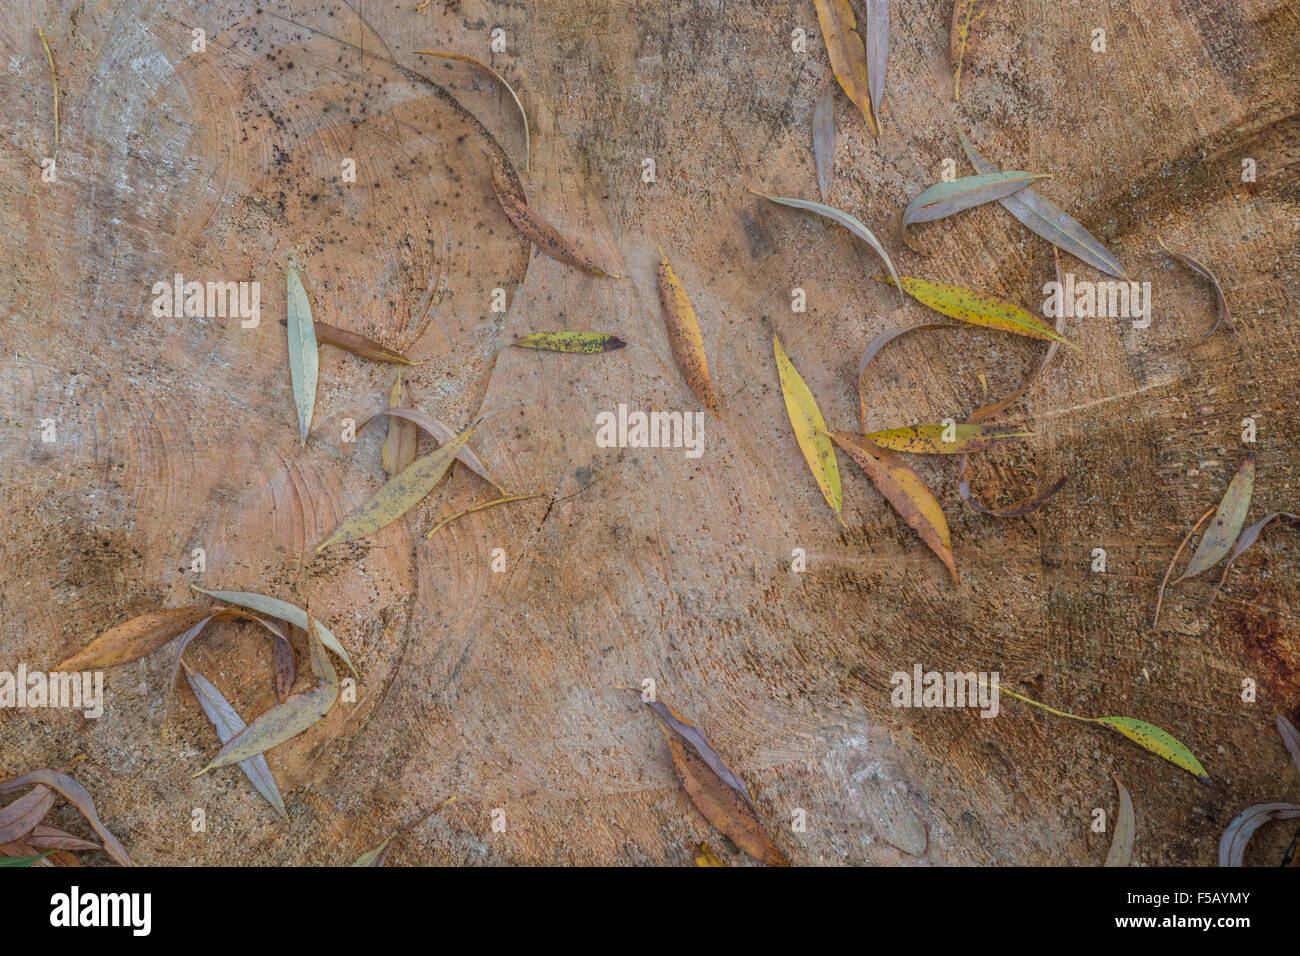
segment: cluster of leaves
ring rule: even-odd
[[[26,792],[0,809],[0,866],[80,866],[74,852],[104,850],[114,861],[124,866],[134,866],[125,848],[99,818],[93,798],[83,786],[65,773],[50,769],[38,769],[0,784],[0,795],[28,788]],[[82,814],[102,840],[102,844],[89,841],[42,823],[53,807],[57,795],[61,795]]]

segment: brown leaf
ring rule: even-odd
[[[955,0],[950,37],[950,62],[954,76],[954,101],[959,101],[961,80],[967,65],[973,38],[972,29],[974,22],[982,14],[976,10],[981,0]]]
[[[872,111],[866,48],[861,35],[857,32],[854,11],[847,0],[814,0],[817,16],[832,68],[839,83],[851,101],[861,110],[873,134],[878,136],[880,131],[877,120]]]
[[[1233,328],[1232,318],[1218,279],[1208,267],[1193,257],[1175,251],[1166,246],[1162,239],[1157,235],[1157,240],[1161,246],[1168,254],[1188,268],[1209,281],[1216,295],[1218,311],[1218,315],[1215,324],[1204,334],[1207,338],[1217,330],[1221,324],[1226,323],[1229,330]]]
[[[274,637],[272,653],[275,683],[277,696],[280,703],[284,703],[290,695],[295,679],[296,674],[294,656],[292,646],[284,636]]]
[[[418,433],[414,424],[399,417],[390,417],[387,435],[381,447],[381,464],[389,479],[415,461],[417,454],[417,443]],[[401,376],[401,369],[398,369],[396,379],[389,398],[390,408],[403,409],[408,407],[404,397]]]
[[[61,830],[39,824],[27,838],[27,843],[33,848],[44,849],[94,851],[102,849],[102,845],[91,841],[87,841]]]
[[[55,670],[62,672],[99,669],[133,661],[146,655],[184,632],[210,613],[211,609],[199,605],[154,611],[134,618],[112,628],[57,666]]]
[[[104,849],[116,861],[125,866],[134,866],[124,847],[99,819],[93,799],[85,788],[67,775],[48,769],[40,769],[0,784],[0,793],[5,793],[38,783],[57,791],[74,804],[104,841]]]
[[[48,813],[55,799],[55,793],[48,787],[37,785],[31,790],[0,809],[0,843],[8,843],[20,840],[35,829]]]
[[[365,336],[316,320],[314,324],[317,341],[321,343],[333,344],[368,360],[384,363],[407,365],[417,364],[400,353],[385,346]]]
[[[685,746],[672,737],[665,728],[664,733],[668,740],[674,767],[686,790],[688,796],[708,822],[730,839],[741,849],[763,864],[775,866],[789,866],[788,861],[764,830],[753,808],[738,791],[724,783],[693,748]]]
[[[952,552],[950,532],[939,502],[917,474],[893,453],[855,434],[843,432],[830,432],[830,437],[854,459],[904,520],[941,559],[949,571],[955,584],[960,583]]]
[[[576,248],[566,239],[545,219],[528,205],[517,178],[509,174],[498,157],[488,156],[493,189],[505,214],[520,232],[542,252],[558,260],[598,276],[616,278],[621,276],[609,273],[587,255]]]
[[[660,262],[658,268],[658,290],[671,348],[678,365],[696,396],[712,411],[717,412],[717,400],[711,383],[702,335],[694,310],[683,286],[660,248]]]

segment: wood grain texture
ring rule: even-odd
[[[1025,0],[998,6],[952,104],[946,4],[917,5],[894,17],[888,89],[897,131],[876,141],[862,122],[840,130],[836,203],[873,223],[902,270],[1033,305],[1053,272],[1051,248],[993,204],[931,228],[922,259],[887,225],[959,148],[955,120],[997,167],[1051,171],[1043,190],[1154,288],[1154,324],[1070,319],[1066,348],[1007,422],[1038,437],[970,459],[978,493],[1011,501],[1068,471],[1071,485],[1039,513],[1000,521],[960,507],[952,460],[910,460],[947,509],[961,588],[856,470],[844,470],[844,530],[831,517],[790,436],[770,342],[777,331],[834,430],[855,427],[857,356],[877,332],[925,320],[922,308],[875,281],[873,253],[834,223],[778,208],[746,191],[816,196],[808,119],[826,68],[822,50],[790,51],[791,16],[816,36],[812,5],[660,3],[365,5],[320,0],[275,4],[95,0],[2,5],[4,133],[0,138],[0,456],[0,668],[50,666],[132,615],[193,602],[190,583],[271,594],[307,607],[342,639],[361,672],[356,700],[267,755],[290,817],[284,824],[234,767],[193,779],[213,733],[187,690],[178,690],[166,739],[156,731],[171,661],[165,651],[106,674],[106,713],[0,710],[2,776],[71,761],[107,825],[141,864],[346,863],[453,794],[459,800],[394,845],[389,863],[682,863],[705,841],[729,864],[746,863],[691,807],[655,724],[616,686],[651,677],[727,758],[774,829],[806,809],[808,831],[772,834],[793,864],[1097,864],[1110,839],[1087,828],[1092,807],[1113,805],[1112,771],[1130,789],[1140,822],[1135,864],[1213,864],[1220,832],[1247,805],[1274,800],[1289,762],[1271,729],[1277,713],[1300,718],[1296,545],[1274,534],[1243,554],[1212,609],[1210,575],[1169,591],[1158,630],[1149,628],[1157,584],[1184,530],[1218,499],[1242,456],[1241,419],[1258,421],[1256,509],[1297,510],[1297,352],[1300,21],[1293,0],[1147,0],[1113,5]],[[424,528],[485,498],[483,482],[460,468],[403,521],[313,559],[311,549],[382,483],[380,427],[339,437],[385,405],[393,369],[323,348],[314,426],[300,450],[280,311],[289,256],[310,276],[313,313],[425,360],[404,374],[419,407],[459,429],[481,415],[474,448],[507,489],[546,490],[544,498],[471,514],[421,542]],[[1016,387],[1041,358],[1042,344],[978,330],[900,339],[872,362],[866,431],[955,419]],[[595,446],[598,411],[680,407],[682,390],[656,300],[656,245],[668,244],[710,329],[712,386],[731,415],[707,420],[705,453]],[[968,711],[892,709],[889,675],[919,662],[929,669],[997,670],[1006,684],[1070,712],[1130,714],[1168,729],[1204,759],[1214,790],[1101,727],[1069,727],[1009,700],[992,721]],[[505,28],[510,52],[489,58],[525,100],[534,131],[528,201],[626,280],[597,279],[531,250],[496,204],[483,155],[519,148],[515,105],[488,82],[412,55],[432,42],[488,59],[484,22]],[[276,703],[269,649],[256,624],[223,623],[190,652],[191,660],[250,721]],[[262,281],[262,321],[153,318],[149,287],[180,272],[189,279]],[[566,356],[505,347],[517,334],[563,328],[609,331],[630,345],[608,356]],[[1199,339],[1214,317],[1202,280],[1159,253],[1154,232],[1216,265],[1236,331]],[[40,183],[39,160],[52,150],[52,92],[38,25],[56,54],[62,98],[58,184]],[[1245,860],[1276,863],[1292,834],[1282,826],[1260,831]],[[220,813],[221,832],[190,838],[192,807]],[[1106,26],[1109,53],[1092,55],[1082,23]],[[192,26],[207,29],[208,53],[189,55]],[[789,312],[792,287],[807,289],[808,312]],[[1092,548],[1108,549],[1108,573],[1090,572]],[[1258,703],[1240,701],[1241,678],[1259,682]],[[640,182],[643,157],[656,159],[657,183]],[[41,419],[55,419],[58,442],[40,442]],[[790,572],[792,548],[808,552],[807,572]],[[356,183],[340,181],[342,158],[356,159]],[[508,313],[490,310],[494,288],[507,291]],[[73,816],[52,824],[90,837]]]

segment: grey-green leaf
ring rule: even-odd
[[[1122,783],[1116,778],[1115,782],[1119,792],[1119,806],[1111,845],[1104,866],[1109,867],[1127,867],[1131,863],[1135,839],[1135,813],[1129,793]]]
[[[411,422],[433,436],[440,444],[456,440],[456,434],[452,429],[440,420],[420,410],[391,407],[377,413]],[[472,471],[491,484],[504,494],[505,490],[492,478],[483,462],[468,445],[463,445],[457,454],[457,458]]]
[[[233,707],[213,684],[202,675],[181,662],[187,679],[202,709],[216,730],[223,745],[247,726]],[[264,756],[259,754],[242,761],[238,765],[261,795],[268,800],[280,816],[287,819],[287,814],[279,791]]]
[[[221,600],[259,612],[269,617],[285,621],[304,631],[311,632],[308,615],[305,610],[282,600],[251,592],[233,591],[210,591],[196,585],[191,585],[195,590]],[[345,663],[355,677],[360,677],[347,652],[334,634],[319,621],[312,618],[322,643]]]
[[[949,182],[941,182],[929,187],[911,201],[905,209],[902,222],[904,231],[908,225],[937,220],[978,205],[1006,197],[1023,189],[1030,183],[1046,175],[1012,169],[959,178]]]
[[[1001,205],[1031,231],[1058,247],[1103,272],[1119,278],[1127,278],[1124,268],[1106,249],[1103,245],[1068,214],[1029,187],[999,200]],[[959,128],[957,131],[966,154],[978,173],[996,172],[997,167],[982,157],[974,148]]]
[[[1210,525],[1202,537],[1187,568],[1174,584],[1201,573],[1211,567],[1228,554],[1241,532],[1253,493],[1255,470],[1254,452],[1250,452],[1227,488]]]
[[[286,267],[288,350],[295,402],[300,428],[301,445],[305,445],[313,416],[319,376],[319,363],[317,341],[309,302],[304,288],[293,265]]]
[[[836,84],[833,74],[825,80],[817,99],[813,111],[812,134],[815,164],[820,194],[823,202],[829,202],[833,178],[833,170],[836,136],[834,109],[834,91]]]

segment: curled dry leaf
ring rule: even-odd
[[[317,548],[317,553],[334,543],[358,540],[372,534],[399,519],[427,496],[446,474],[475,427],[471,425],[452,440],[445,443],[430,454],[416,460],[413,464],[383,485],[371,498],[343,520],[333,534]]]
[[[91,851],[103,849],[100,843],[85,840],[64,831],[43,825],[39,825],[26,837],[26,841],[32,848],[71,851]]]
[[[389,479],[414,462],[417,454],[417,430],[415,424],[398,416],[390,416],[387,434],[381,448],[381,465]],[[389,399],[390,408],[404,410],[407,406],[404,396],[401,378],[401,370],[399,367]]]
[[[40,769],[0,784],[0,793],[6,793],[36,784],[41,784],[61,794],[79,810],[103,841],[105,850],[115,861],[125,866],[133,866],[132,862],[124,847],[99,819],[93,799],[83,786],[65,774],[49,769]]]
[[[506,503],[537,498],[541,496],[539,492],[525,495],[506,496],[486,502],[478,504],[462,510],[437,523],[424,536],[426,540],[432,537],[437,531],[462,517]]]
[[[747,802],[752,802],[747,786],[743,780],[728,767],[719,753],[711,746],[702,732],[679,715],[674,709],[656,700],[647,700],[642,696],[642,701],[656,713],[661,721],[686,741],[725,784],[740,793]]]
[[[866,47],[856,28],[856,18],[848,0],[814,0],[817,16],[832,68],[839,83],[851,101],[861,110],[873,134],[879,136],[878,122],[872,111],[870,85]]]
[[[821,88],[814,107],[812,126],[812,134],[815,164],[820,193],[823,203],[829,203],[833,179],[833,172],[836,137],[834,106],[834,76],[827,78]]]
[[[316,320],[312,325],[318,343],[331,344],[342,348],[362,358],[377,362],[410,366],[416,364],[404,355],[381,344],[363,335],[345,330]]]
[[[1109,867],[1128,867],[1131,863],[1135,840],[1135,813],[1129,792],[1116,777],[1115,782],[1118,790],[1119,806],[1112,841],[1104,866]]]
[[[886,77],[890,24],[888,0],[866,0],[866,19],[865,42],[867,69],[871,106],[871,115],[874,120],[877,134],[880,128],[880,109]]]
[[[971,48],[973,23],[980,14],[977,9],[981,6],[981,0],[955,0],[954,4],[950,40],[950,62],[954,77],[954,101],[959,101],[961,80],[967,63],[967,58]]]
[[[860,436],[844,432],[831,432],[830,437],[858,463],[897,512],[922,540],[943,562],[949,571],[955,584],[960,583],[952,551],[949,528],[938,500],[915,472],[892,453]]]
[[[594,354],[623,348],[628,344],[616,336],[602,333],[571,331],[562,331],[550,333],[535,333],[515,339],[511,344],[518,347],[569,353]]]
[[[1215,509],[1211,508],[1206,511],[1188,532],[1182,540],[1175,552],[1167,569],[1158,591],[1157,602],[1152,624],[1152,629],[1157,626],[1164,594],[1173,570],[1177,563],[1179,557],[1191,538],[1204,522],[1214,513]]]
[[[1196,259],[1183,253],[1176,252],[1168,247],[1158,234],[1156,239],[1160,245],[1171,257],[1209,281],[1216,295],[1218,310],[1218,315],[1214,324],[1205,334],[1206,339],[1213,334],[1225,322],[1229,330],[1233,328],[1232,318],[1218,279],[1208,267]]]
[[[521,116],[525,141],[525,172],[529,171],[530,165],[530,140],[529,123],[526,111],[519,96],[513,88],[501,74],[489,65],[471,56],[454,52],[427,50],[416,50],[415,54],[439,57],[466,63],[488,72],[511,96]]]
[[[963,460],[959,472],[958,492],[961,500],[976,512],[995,517],[1017,517],[1031,513],[1043,507],[1065,487],[1069,479],[1069,475],[1064,475],[1050,486],[1028,497],[1002,508],[991,508],[982,504],[972,495],[968,481],[965,476],[965,460]]]
[[[658,290],[671,348],[677,363],[692,390],[704,405],[712,411],[717,412],[717,400],[710,379],[703,339],[696,315],[685,289],[660,248],[660,260],[657,273]]]
[[[453,430],[440,420],[418,409],[408,409],[393,407],[384,410],[376,414],[388,416],[396,421],[411,423],[430,434],[440,445],[455,440],[457,436]],[[504,493],[499,483],[492,478],[483,462],[466,443],[460,447],[455,458],[482,478]]]
[[[1077,348],[1048,325],[1025,310],[1011,303],[957,286],[904,276],[900,281],[900,288],[927,307],[955,319],[972,324],[1041,340],[1056,341]]]
[[[287,321],[289,361],[296,407],[300,426],[301,445],[305,446],[313,416],[319,376],[319,356],[310,304],[298,274],[292,265],[286,267],[287,291]]]
[[[1046,178],[1046,174],[1037,174],[1013,169],[960,178],[930,186],[912,200],[905,209],[902,220],[904,238],[909,225],[937,220],[967,209],[1008,196],[1022,190],[1034,180]]]
[[[996,448],[1022,437],[1032,437],[1034,433],[1014,430],[1008,427],[966,424],[962,425],[920,424],[912,426],[873,432],[863,437],[873,444],[893,451],[917,454],[964,454]]]
[[[277,705],[229,738],[212,761],[194,776],[231,764],[239,763],[273,748],[310,728],[326,715],[338,696],[339,680],[322,643],[316,634],[309,632],[313,671],[322,681],[313,691],[290,697],[285,703]]]
[[[58,665],[55,670],[61,672],[102,669],[133,661],[147,655],[187,631],[210,614],[212,609],[199,606],[189,606],[180,608],[163,609],[146,613],[109,629],[85,647]]]
[[[1068,214],[1029,187],[999,200],[1000,204],[1026,227],[1055,246],[1066,251],[1101,271],[1119,278],[1128,278],[1122,266],[1101,243]],[[998,167],[981,157],[958,127],[957,132],[967,156],[979,174],[994,173]]]
[[[232,738],[246,729],[245,723],[234,708],[213,684],[201,674],[182,664],[188,681],[203,711],[216,730],[221,743],[225,744]],[[281,817],[287,819],[287,813],[277,786],[264,756],[260,753],[240,761],[238,765],[256,789],[272,806]]]
[[[307,614],[302,608],[279,599],[251,592],[233,591],[208,591],[196,585],[190,585],[196,590],[217,599],[250,609],[271,618],[283,621],[311,634],[313,623],[322,643],[345,663],[354,676],[359,676],[346,650],[338,639],[323,623]]]
[[[1293,528],[1300,528],[1300,516],[1293,513],[1279,511],[1275,511],[1243,531],[1238,539],[1228,560],[1224,566],[1224,570],[1210,603],[1215,599],[1237,557],[1255,543],[1258,539],[1265,527],[1275,519],[1280,519],[1283,524]]]
[[[848,213],[822,203],[787,197],[777,197],[750,189],[752,193],[773,202],[786,206],[816,213],[839,224],[870,245],[886,265],[901,294],[902,286],[898,284],[898,276],[891,259],[883,246],[874,235],[860,220]]]
[[[1243,865],[1244,854],[1251,839],[1260,826],[1271,821],[1300,818],[1300,804],[1278,803],[1257,804],[1249,807],[1231,821],[1221,837],[1218,854],[1218,864],[1223,867],[1239,867]]]
[[[560,261],[600,277],[619,278],[621,276],[609,273],[586,254],[577,249],[544,218],[527,204],[522,188],[516,177],[508,173],[503,163],[496,156],[488,156],[493,190],[506,216],[524,236],[542,252]]]
[[[786,409],[799,446],[826,500],[842,524],[842,489],[834,449],[828,436],[824,419],[811,392],[784,352],[778,337],[774,335],[774,350]]]
[[[45,785],[38,785],[8,804],[0,808],[0,844],[21,840],[34,830],[49,812],[55,800],[55,792]]]
[[[1210,525],[1199,543],[1186,570],[1173,584],[1177,583],[1199,574],[1211,567],[1228,554],[1241,532],[1253,493],[1255,474],[1255,462],[1254,453],[1250,451],[1229,485]]]

